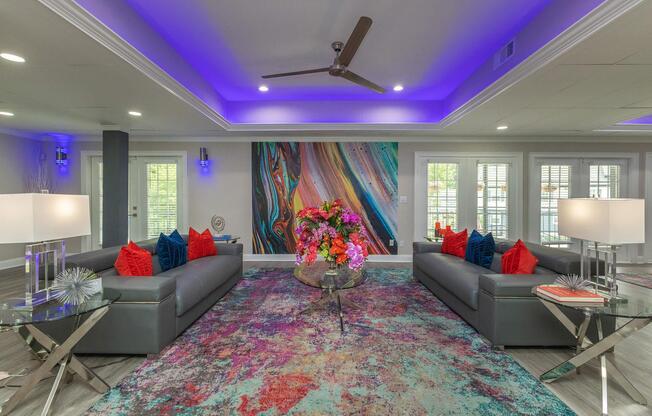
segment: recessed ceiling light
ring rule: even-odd
[[[507,130],[508,128],[508,126],[506,125],[499,125],[501,126],[497,126],[496,129],[499,130]]]
[[[260,85],[258,88],[259,91],[262,92],[267,92],[269,91],[269,87],[265,85]]]
[[[139,117],[142,116],[142,113],[137,111],[129,111],[128,114],[135,117]]]
[[[23,57],[10,53],[6,52],[2,52],[1,54],[0,52],[0,57],[1,57],[6,60],[19,63],[23,63],[26,61]]]
[[[404,85],[398,84],[393,87],[393,91],[398,92],[403,91],[404,87],[402,86]]]
[[[2,116],[9,117],[13,117],[14,115],[14,113],[6,111],[0,111],[0,115]]]

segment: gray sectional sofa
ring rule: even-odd
[[[153,277],[119,277],[113,266],[121,247],[108,248],[67,257],[67,267],[79,266],[88,268],[98,273],[102,280],[104,295],[120,295],[119,301],[112,306],[109,312],[82,340],[74,350],[78,353],[115,354],[157,354],[238,283],[242,279],[243,249],[241,244],[217,244],[218,255],[194,260],[162,273],[156,253],[156,240],[149,240],[137,244],[153,253]],[[72,319],[42,325],[43,330],[61,340],[70,334]]]
[[[525,243],[529,250],[538,258],[539,262],[534,274],[530,275],[501,275],[501,255],[515,244],[511,241],[497,240],[493,263],[489,269],[479,266],[452,255],[441,254],[441,244],[416,242],[413,245],[413,275],[440,299],[471,325],[495,347],[514,346],[571,346],[575,344],[575,340],[556,318],[550,313],[532,293],[532,288],[537,285],[553,283],[559,274],[579,273],[580,263],[580,255],[569,251],[547,247],[537,244]],[[581,314],[571,310],[565,311],[572,320],[578,323],[582,320]],[[595,338],[595,323],[592,323],[588,333],[590,338]]]

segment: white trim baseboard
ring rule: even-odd
[[[257,261],[266,262],[294,262],[296,258],[294,254],[244,254],[243,260],[247,262],[253,262]],[[370,255],[367,262],[374,263],[387,263],[391,262],[402,263],[407,263],[412,262],[412,256],[404,254],[402,255]]]
[[[0,261],[0,270],[4,270],[17,267],[24,265],[25,260],[24,257],[17,257],[19,258],[14,258]]]

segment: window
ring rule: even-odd
[[[570,180],[572,167],[569,165],[542,165],[540,169],[541,175],[540,200],[540,240],[542,244],[558,247],[567,247],[570,239],[559,235],[558,230],[558,200],[570,198],[571,192],[571,184]]]
[[[178,203],[177,192],[177,163],[147,163],[147,176],[146,180],[147,184],[146,201],[147,212],[146,233],[148,239],[157,237],[162,233],[169,233],[177,228],[177,207]]]
[[[439,221],[442,227],[449,225],[455,230],[457,227],[457,209],[458,187],[458,169],[459,167],[457,163],[436,163],[428,163],[427,168],[427,233],[428,237],[434,237],[435,231],[435,223]]]
[[[508,175],[509,165],[505,163],[479,163],[477,166],[477,227],[478,231],[484,234],[490,232],[497,238],[507,238],[509,229],[509,192]]]
[[[533,153],[531,156],[529,218],[529,240],[550,246],[577,249],[576,241],[560,234],[558,228],[558,200],[572,198],[619,198],[638,194],[638,154],[622,154],[604,153],[584,154],[580,153],[540,154]],[[624,254],[624,259],[630,256]]]
[[[589,193],[592,198],[620,198],[620,188],[621,166],[612,164],[592,164],[590,167],[590,171],[589,175],[590,179],[590,189]]]
[[[421,241],[426,237],[433,237],[435,232],[435,223],[439,222],[442,228],[448,225],[455,231],[466,229],[470,232],[475,229],[484,234],[490,232],[497,238],[520,238],[522,211],[520,201],[522,193],[522,156],[516,153],[502,154],[447,154],[416,152],[415,160],[415,241]]]

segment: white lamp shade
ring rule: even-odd
[[[577,198],[575,199],[562,199],[558,201],[559,234],[569,237],[612,245],[645,243],[645,199],[603,199]]]
[[[84,195],[44,194],[30,193],[28,194],[0,194],[0,244],[13,243],[31,243],[62,239],[87,235],[91,235],[89,197]]]

